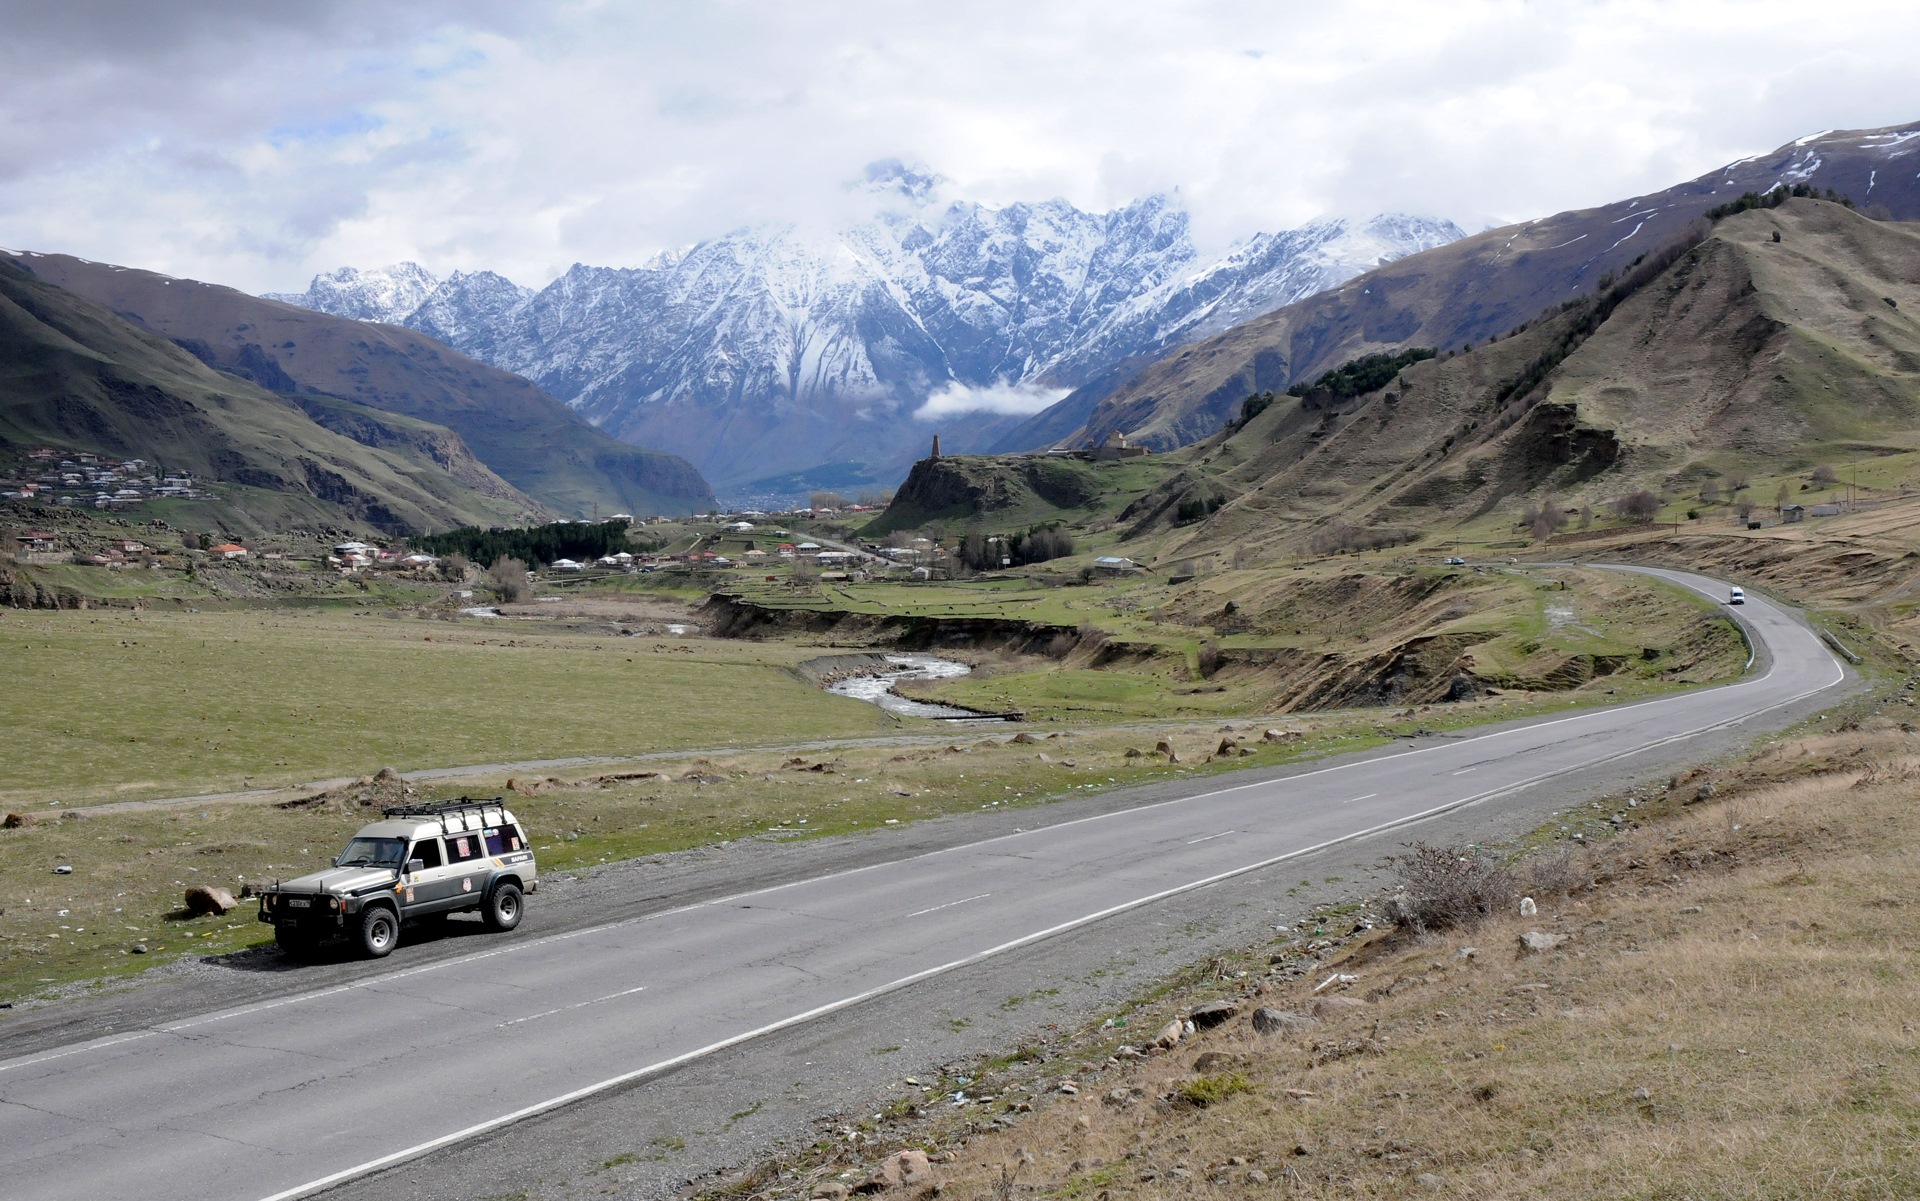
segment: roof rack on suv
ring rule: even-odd
[[[384,806],[382,810],[383,816],[389,818],[416,817],[438,817],[489,808],[501,808],[504,804],[504,796],[487,799],[462,798],[456,801],[431,803]]]

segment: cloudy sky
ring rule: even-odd
[[[597,0],[0,0],[0,245],[83,255],[256,289],[300,290],[315,270],[416,259],[437,272],[487,267],[539,286],[576,261],[623,266],[747,221],[839,221],[863,164],[890,155],[927,164],[947,179],[947,195],[996,203],[1060,196],[1094,209],[1177,186],[1209,246],[1324,215],[1413,210],[1452,218],[1468,230],[1653,190],[1813,131],[1920,121],[1920,4],[1826,0],[1319,2],[1118,0],[714,0],[680,3]]]

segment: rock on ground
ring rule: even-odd
[[[225,915],[238,907],[238,903],[229,890],[221,887],[202,885],[194,885],[187,889],[185,895],[185,908],[190,915]]]

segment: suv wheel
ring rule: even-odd
[[[522,895],[520,889],[512,883],[501,883],[492,890],[482,908],[483,920],[488,929],[498,932],[510,931],[518,925],[523,915]]]
[[[360,941],[363,952],[370,958],[380,958],[390,953],[398,941],[399,923],[393,911],[383,906],[370,906],[362,912],[359,928]]]

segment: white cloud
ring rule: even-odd
[[[1911,68],[1920,10],[1908,0],[1807,6],[1803,0],[1587,0],[1573,5],[1507,0],[1363,0],[1337,5],[1272,4],[1270,0],[970,0],[741,0],[704,4],[578,0],[320,0],[281,6],[222,0],[158,7],[145,0],[0,1],[0,241],[262,289],[299,289],[318,269],[416,259],[438,273],[485,267],[539,285],[577,261],[622,266],[746,222],[770,219],[838,220],[859,197],[842,186],[878,157],[917,159],[948,178],[947,194],[997,202],[1058,196],[1098,209],[1177,185],[1209,245],[1327,213],[1428,212],[1473,228],[1652,191],[1821,128],[1874,126],[1920,119],[1920,73]]]
[[[1000,383],[978,388],[955,382],[935,391],[913,415],[918,420],[931,421],[969,413],[989,413],[1003,415],[1029,415],[1040,412],[1066,396],[1071,389],[1045,387],[1021,383]]]

